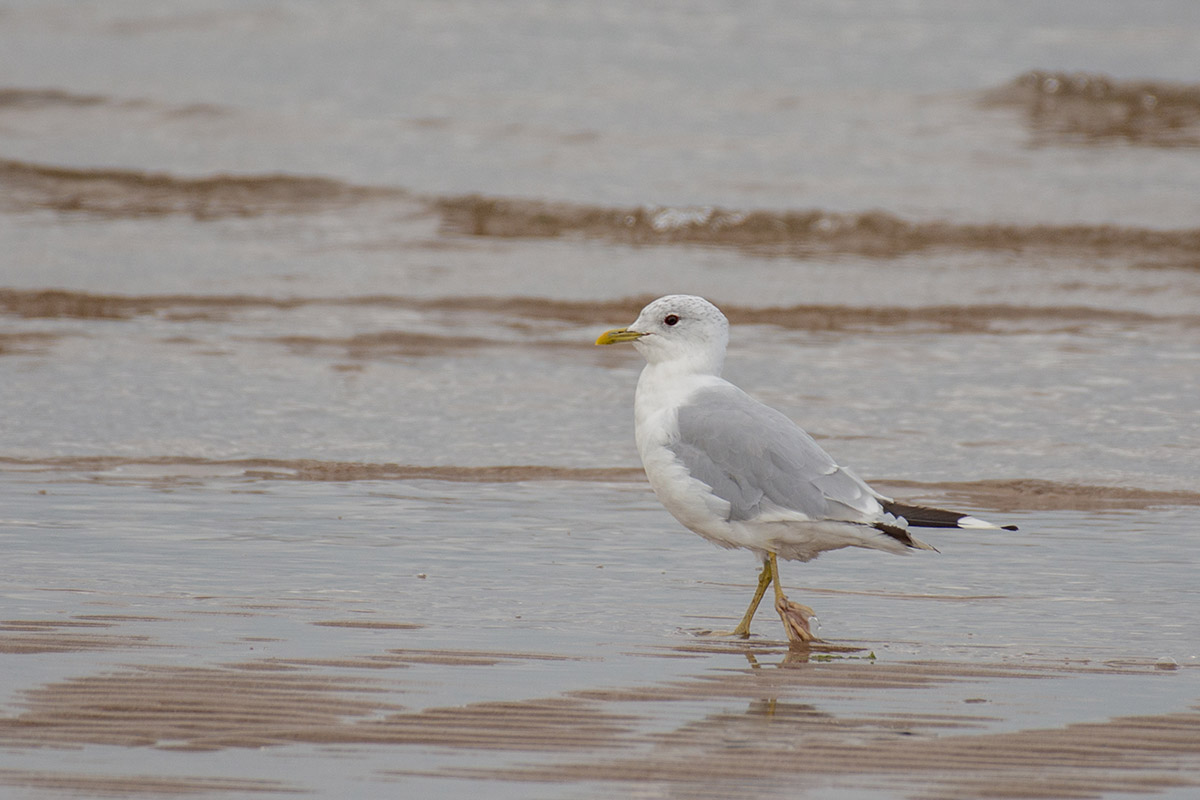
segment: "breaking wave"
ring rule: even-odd
[[[0,209],[12,211],[44,210],[112,217],[149,217],[182,214],[202,220],[263,215],[267,213],[309,213],[386,197],[397,198],[405,196],[403,190],[357,186],[330,178],[277,174],[239,176],[226,174],[195,178],[180,177],[169,174],[117,169],[82,169],[0,160]]]
[[[912,222],[886,212],[838,213],[821,210],[791,211],[740,211],[709,207],[611,207],[470,195],[436,200],[445,228],[466,235],[500,237],[556,237],[572,234],[634,244],[661,244],[680,243],[735,247],[773,255],[804,257],[838,254],[890,257],[937,248],[965,250],[1016,251],[1039,249],[1173,256],[1196,265],[1200,238],[1200,229],[1171,231],[1106,225],[965,224],[942,221]]]
[[[1023,111],[1037,144],[1102,144],[1115,143],[1166,148],[1183,147],[1200,147],[1200,86],[1151,81],[1119,81],[1102,74],[1031,71],[1002,87],[986,92],[983,97],[984,105],[1012,107]]]

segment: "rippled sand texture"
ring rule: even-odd
[[[740,653],[750,665],[657,684],[585,689],[549,696],[412,709],[392,700],[397,681],[391,674],[413,667],[482,672],[532,662],[572,662],[573,658],[520,652],[394,649],[360,658],[255,660],[213,667],[147,666],[49,683],[24,694],[21,711],[0,721],[0,745],[12,749],[58,747],[153,748],[156,752],[200,753],[312,746],[346,754],[356,747],[386,748],[392,765],[375,764],[384,786],[422,778],[460,787],[482,782],[496,787],[589,784],[620,794],[650,784],[679,797],[722,797],[749,787],[768,793],[849,787],[923,797],[1078,797],[1117,792],[1152,793],[1195,786],[1198,775],[1200,710],[1119,716],[1102,721],[991,732],[1014,683],[1076,683],[1092,677],[1145,680],[1155,666],[1138,663],[1044,666],[931,662],[884,664],[871,660],[829,661],[761,646],[693,644],[661,653],[675,659]],[[4,768],[0,783],[10,787],[92,793],[289,793],[307,790],[301,775],[276,780],[215,777],[113,775]],[[458,754],[457,763],[440,767],[411,761],[397,747]],[[472,766],[471,752],[510,754],[502,766]],[[401,625],[329,621],[315,624],[394,631]],[[867,701],[855,710],[830,711],[844,696]],[[892,698],[909,695],[928,710],[904,710]],[[945,693],[957,697],[958,710],[938,702]],[[63,635],[47,626],[42,632],[50,643]],[[699,718],[682,709],[707,709]]]
[[[1009,5],[979,2],[751,7],[742,4],[292,3],[87,4],[16,0],[0,6],[0,748],[0,797],[27,800],[67,797],[578,798],[1193,798],[1200,789],[1200,540],[1197,536],[1200,369],[1200,22],[1193,2]],[[769,610],[746,641],[723,640],[753,590],[757,564],[684,532],[649,493],[631,440],[636,353],[591,345],[599,331],[631,322],[645,301],[668,292],[701,293],[722,306],[735,326],[725,375],[809,429],[833,455],[887,493],[1019,525],[1021,531],[929,532],[937,551],[906,558],[846,550],[782,568],[789,595],[817,609],[824,645],[790,650]]]

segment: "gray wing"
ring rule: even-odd
[[[701,390],[678,413],[679,439],[668,445],[692,476],[711,486],[714,494],[730,503],[730,520],[752,520],[773,506],[802,513],[813,520],[830,519],[872,523],[881,515],[876,493],[860,479],[840,467],[811,437],[781,413],[757,401],[732,385]]]

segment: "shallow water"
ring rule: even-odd
[[[360,4],[348,7],[202,2],[182,5],[7,3],[0,18],[0,537],[7,579],[0,592],[0,783],[8,796],[235,796],[302,791],[322,796],[719,797],[749,788],[757,797],[1189,796],[1200,783],[1195,452],[1200,445],[1200,101],[1193,71],[1200,24],[1192,4],[1057,4],[1018,15],[992,5],[923,3],[888,11],[840,3],[771,10],[702,2],[654,12],[635,5]],[[839,552],[783,570],[791,595],[816,608],[829,649],[789,651],[768,611],[745,644],[703,634],[735,623],[755,581],[755,563],[683,532],[647,490],[631,439],[636,352],[590,345],[600,330],[630,322],[646,299],[677,290],[703,294],[723,306],[734,326],[726,376],[805,425],[835,456],[886,491],[1020,525],[1021,532],[927,533],[940,553]]]
[[[908,558],[842,552],[787,572],[793,591],[818,608],[823,632],[845,651],[790,654],[768,617],[748,645],[702,636],[702,630],[732,625],[755,577],[752,561],[704,546],[673,528],[639,482],[308,481],[135,465],[93,472],[83,481],[76,470],[10,473],[5,485],[4,545],[9,566],[3,646],[12,695],[0,731],[9,769],[78,779],[99,794],[107,774],[141,785],[160,777],[186,784],[200,776],[236,780],[234,795],[256,780],[273,787],[388,797],[396,782],[458,794],[482,781],[501,796],[518,796],[546,780],[578,784],[572,797],[611,793],[610,779],[646,770],[646,782],[693,797],[713,787],[671,772],[671,741],[680,737],[712,759],[729,748],[759,748],[767,741],[881,743],[906,735],[977,738],[1057,728],[1082,721],[1152,717],[1194,742],[1194,723],[1175,719],[1196,697],[1195,547],[1186,509],[1105,513],[1066,511],[1011,514],[1028,532],[929,535],[943,552]],[[826,776],[813,785],[922,784],[934,778],[916,765],[903,778],[845,767],[850,776]],[[1147,779],[1182,756],[1172,739],[1135,762]],[[1051,769],[1057,759],[1035,750],[995,770]],[[1107,760],[1094,757],[1071,782],[1106,781]],[[46,745],[83,747],[65,771]],[[1110,736],[1129,737],[1119,721]]]

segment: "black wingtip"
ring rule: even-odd
[[[1017,531],[1018,527],[1014,525],[997,526],[962,513],[943,509],[901,503],[894,501],[887,501],[882,503],[885,510],[897,517],[902,517],[913,527],[992,529],[998,528],[1008,531]],[[959,524],[964,518],[970,521],[984,524],[970,525]]]

